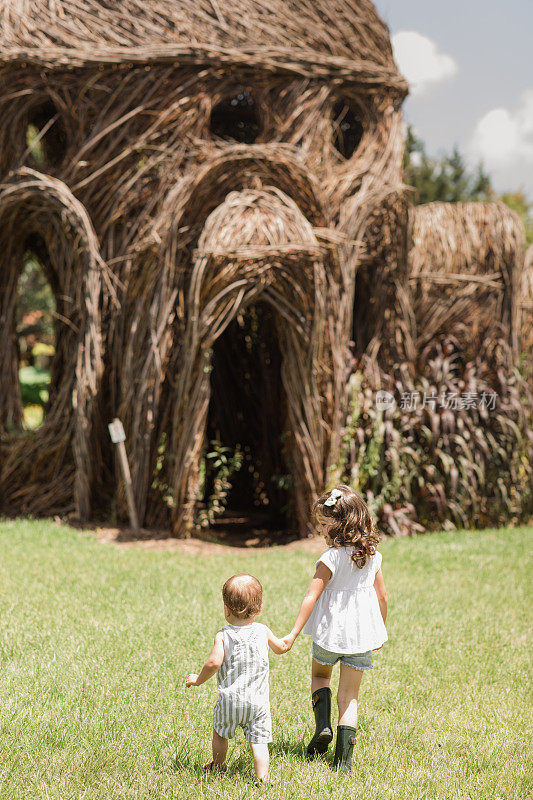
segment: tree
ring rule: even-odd
[[[513,193],[505,193],[501,195],[500,199],[520,216],[523,220],[526,231],[526,241],[528,245],[533,243],[533,204],[529,204],[523,191],[520,190]]]
[[[494,193],[491,187],[489,175],[485,172],[481,163],[473,172],[468,170],[463,157],[455,145],[450,155],[445,153],[438,157],[431,157],[427,154],[425,144],[417,137],[409,125],[407,133],[404,162],[404,181],[415,189],[416,204],[421,204],[436,201],[454,202],[467,201],[480,201],[494,199]]]
[[[438,157],[428,156],[424,142],[415,135],[410,125],[407,132],[404,160],[404,181],[415,189],[415,203],[421,204],[437,201],[455,202],[474,201],[489,201],[500,200],[516,212],[522,218],[526,231],[526,244],[533,244],[533,204],[529,204],[523,191],[509,192],[499,195],[492,189],[489,176],[480,163],[474,171],[469,171],[457,147],[454,147],[450,155],[444,153]]]

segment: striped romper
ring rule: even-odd
[[[251,743],[267,743],[272,741],[269,695],[269,667],[267,630],[265,625],[256,622],[243,626],[228,625],[223,628],[224,642],[224,660],[216,675],[220,695],[215,705],[213,723],[216,733],[223,738],[230,739],[234,737],[236,729],[239,725],[243,728],[245,739]]]

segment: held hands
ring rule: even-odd
[[[285,654],[289,649],[284,639],[280,638],[269,632],[269,646],[275,654],[280,655]]]
[[[185,682],[185,687],[188,688],[192,687],[197,685],[198,674],[190,673]]]
[[[291,632],[291,633],[283,637],[282,640],[284,643],[286,648],[285,652],[287,652],[291,649],[296,638],[295,634]]]

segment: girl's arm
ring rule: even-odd
[[[271,650],[276,654],[281,654],[285,653],[289,649],[287,645],[284,640],[277,637],[273,634],[271,630],[267,627],[268,644]]]
[[[287,649],[291,648],[295,640],[308,620],[318,599],[332,575],[332,571],[322,562],[319,562],[314,576],[310,583],[301,605],[299,612],[291,632],[282,639],[287,644]]]
[[[387,615],[388,605],[388,599],[383,576],[381,569],[379,569],[376,574],[374,582],[374,587],[377,595],[383,622],[385,623]]]
[[[224,659],[224,646],[223,631],[218,631],[215,637],[213,647],[210,655],[202,668],[200,674],[191,673],[185,681],[185,685],[188,689],[192,686],[199,686],[205,682],[217,672],[221,665]]]

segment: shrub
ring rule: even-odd
[[[396,366],[388,376],[368,362],[348,379],[351,403],[344,435],[338,474],[366,496],[384,531],[397,535],[456,526],[471,528],[517,523],[528,518],[533,508],[533,454],[532,399],[525,380],[513,365],[507,346],[503,340],[485,346],[474,361],[465,362],[454,341],[447,339],[431,346],[422,354],[415,375],[407,364]],[[394,407],[379,411],[376,405],[376,391],[381,388],[394,395]]]

